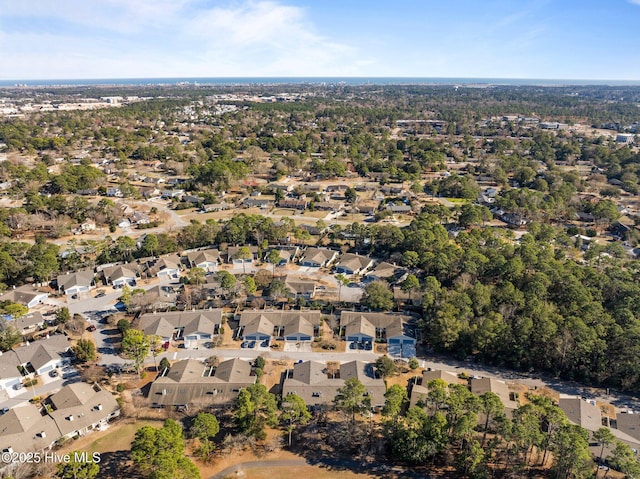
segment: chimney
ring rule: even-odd
[[[97,405],[96,408],[99,412],[100,411],[104,408],[103,407],[101,403]]]
[[[42,438],[46,438],[46,433],[45,431],[41,431],[39,434],[40,437]]]
[[[67,417],[67,420],[72,421],[74,420],[74,417],[75,416],[71,415]]]

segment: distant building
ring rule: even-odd
[[[616,135],[616,140],[614,140],[618,143],[629,144],[633,143],[635,139],[635,135],[631,134],[628,134],[620,133]]]

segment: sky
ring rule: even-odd
[[[640,81],[640,0],[0,0],[0,80],[223,77],[425,77],[613,80]]]

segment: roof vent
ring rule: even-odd
[[[41,431],[39,434],[40,437],[42,438],[46,438],[46,433],[45,431]]]
[[[72,415],[71,415],[66,418],[70,421],[73,421],[74,420],[74,416]]]

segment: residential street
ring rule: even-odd
[[[589,388],[579,384],[542,375],[525,374],[503,369],[441,357],[430,356],[421,358],[421,367],[459,372],[464,372],[471,376],[476,375],[521,383],[532,388],[548,387],[559,392],[612,403],[619,410],[640,410],[640,400],[610,389],[608,396],[606,390]],[[380,354],[371,351],[353,350],[344,353],[328,352],[284,351],[251,349],[202,348],[198,349],[182,349],[161,354],[155,360],[165,357],[173,361],[188,358],[202,359],[214,356],[224,359],[239,357],[250,361],[260,355],[268,359],[281,360],[293,360],[334,361],[345,362],[354,360],[375,361]],[[100,357],[99,363],[106,366],[131,362],[119,356],[113,345],[120,339],[113,336],[117,333],[111,327],[107,328],[100,320],[103,316],[116,312],[115,305],[122,291],[104,287],[106,295],[100,298],[88,297],[76,300],[68,299],[68,306],[71,313],[77,313],[85,315],[89,321],[97,326],[94,336]],[[341,295],[345,301],[353,300],[357,301],[362,293],[360,285],[356,287],[343,286]],[[61,379],[35,389],[35,394],[43,394],[62,385]],[[30,398],[34,392],[26,391],[10,401],[11,405]],[[315,273],[308,268],[301,268],[297,271],[291,272],[297,276],[303,276]],[[150,289],[158,284],[158,280],[153,279],[147,284],[140,284],[136,287]],[[335,283],[335,278],[331,275],[322,275],[322,281]],[[153,366],[153,358],[149,356],[144,364]]]

